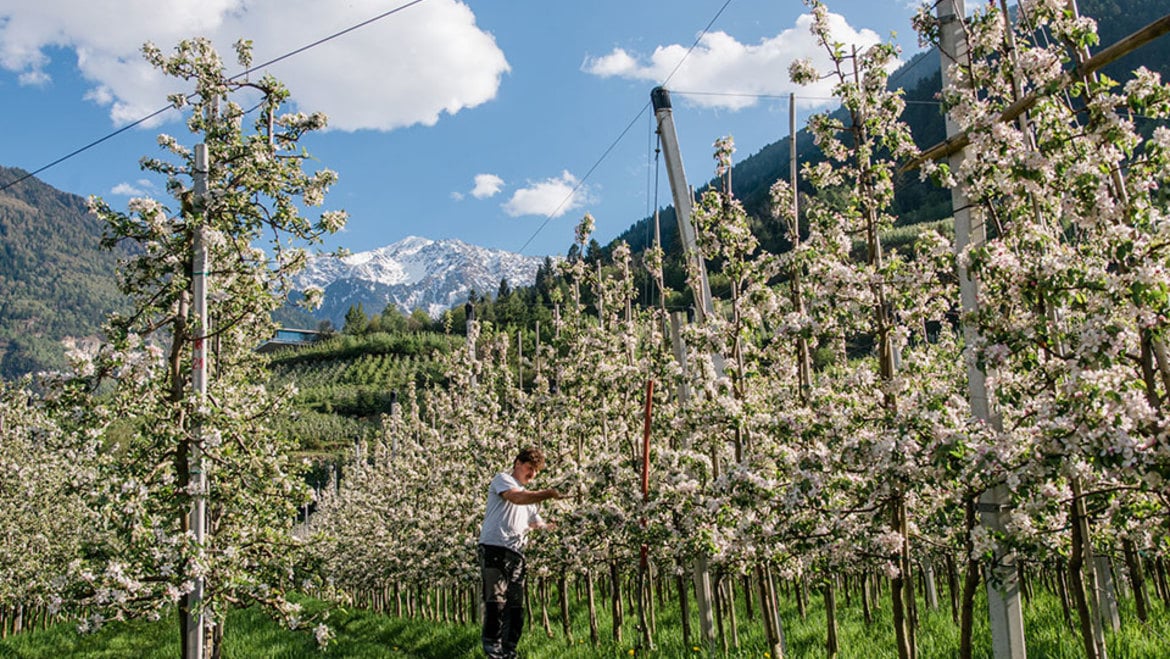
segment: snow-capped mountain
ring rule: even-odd
[[[314,258],[298,279],[298,288],[320,287],[325,293],[324,305],[314,315],[327,318],[340,328],[349,307],[361,303],[366,314],[379,313],[392,303],[406,314],[420,307],[434,318],[452,306],[466,301],[470,290],[495,295],[501,279],[506,279],[511,287],[531,285],[544,259],[471,245],[458,240],[434,240],[411,236],[388,246],[339,258],[324,256]]]

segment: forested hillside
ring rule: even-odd
[[[98,248],[103,225],[88,211],[83,198],[54,189],[35,178],[30,178],[0,192],[0,379],[64,365],[61,340],[66,337],[95,336],[104,316],[122,307],[123,299],[115,283],[116,255]],[[0,187],[25,175],[22,170],[0,167]]]
[[[1093,17],[1097,20],[1100,45],[1095,51],[1117,42],[1132,33],[1170,13],[1170,6],[1163,0],[1082,0],[1079,4],[1082,14]],[[1105,68],[1103,73],[1117,80],[1127,79],[1132,71],[1142,66],[1161,73],[1164,81],[1170,73],[1170,39],[1163,37],[1143,46],[1138,50],[1125,56]]]

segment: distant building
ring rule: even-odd
[[[324,338],[327,333],[315,330],[281,328],[277,330],[273,338],[261,344],[255,351],[262,353],[274,352],[282,349],[308,346]]]

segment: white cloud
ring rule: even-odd
[[[830,66],[828,55],[810,32],[812,17],[806,14],[798,18],[795,26],[754,45],[741,43],[726,33],[718,31],[705,34],[668,83],[670,89],[702,93],[686,97],[700,106],[738,110],[758,104],[758,95],[786,95],[795,91],[798,97],[813,98],[819,103],[831,94],[832,81],[826,81],[802,87],[790,83],[787,66],[794,60],[809,58],[819,70],[828,71]],[[658,47],[647,59],[619,48],[604,56],[587,58],[581,69],[585,72],[602,77],[617,77],[658,83],[666,79],[684,58],[689,46],[673,44]],[[830,13],[828,17],[834,40],[864,48],[878,43],[880,39],[873,30],[852,28],[842,15]]]
[[[354,0],[344,3],[297,0],[122,0],[114,12],[109,4],[84,0],[39,0],[35,2],[4,2],[0,9],[0,67],[16,72],[26,84],[46,84],[50,52],[59,47],[75,51],[80,72],[93,86],[86,98],[109,108],[111,117],[119,125],[143,117],[166,105],[166,95],[183,90],[178,81],[164,78],[141,58],[142,43],[150,40],[167,52],[182,39],[200,35],[213,39],[231,74],[237,72],[232,45],[240,37],[254,41],[254,62],[261,63],[387,12],[387,5],[379,0]],[[389,130],[415,124],[434,125],[443,113],[453,114],[493,99],[509,66],[492,35],[478,28],[471,8],[457,0],[433,0],[415,5],[272,66],[271,72],[287,84],[301,110],[326,112],[332,128]]]
[[[111,189],[111,194],[116,195],[134,197],[138,197],[145,196],[146,192],[128,183],[124,182],[116,185]]]
[[[617,48],[608,55],[596,58],[588,58],[582,68],[590,73],[603,77],[626,75],[629,71],[636,71],[639,67],[637,60],[623,49]]]
[[[18,77],[19,84],[23,86],[32,86],[43,87],[48,85],[51,80],[50,76],[44,72],[39,70],[31,70],[21,73]]]
[[[492,174],[479,174],[474,177],[475,184],[471,194],[478,199],[482,199],[492,197],[500,192],[504,183],[503,179],[496,175]]]
[[[148,179],[138,179],[135,183],[123,182],[116,185],[111,189],[111,194],[132,197],[139,197],[146,196],[156,189],[153,183]]]
[[[587,192],[584,186],[578,187],[579,180],[569,172],[565,170],[560,176],[532,183],[527,187],[514,192],[511,198],[501,206],[510,217],[517,217],[527,215],[535,215],[555,218],[584,205],[587,200]]]

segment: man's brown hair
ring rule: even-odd
[[[541,449],[532,446],[522,448],[516,457],[515,461],[518,462],[531,464],[538,470],[542,470],[545,465],[545,457]]]

